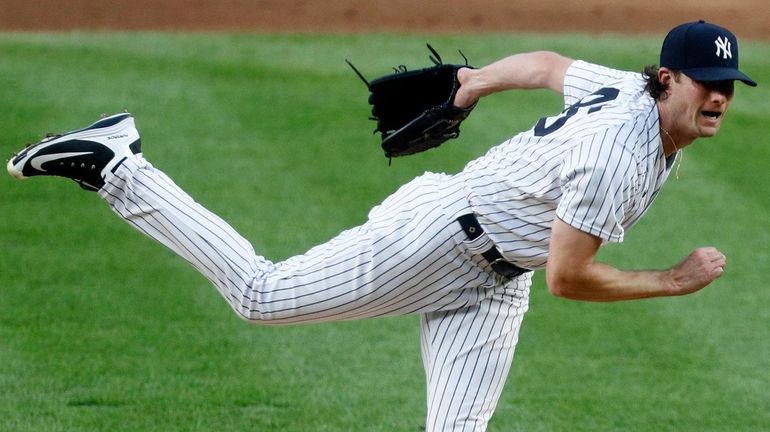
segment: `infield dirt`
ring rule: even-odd
[[[553,0],[524,1],[518,0],[395,0],[383,1],[361,0],[71,0],[0,0],[0,30],[58,30],[91,29],[201,31],[338,32],[386,31],[409,32],[506,32],[523,31],[613,33],[664,33],[678,23],[700,19],[714,22],[730,28],[741,38],[770,40],[770,11],[766,0],[742,0],[737,2],[705,0],[657,0],[637,1]]]

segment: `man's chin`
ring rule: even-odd
[[[708,119],[706,118],[699,122],[699,131],[701,137],[711,137],[715,136],[718,132],[721,126],[721,119]]]
[[[700,130],[700,137],[708,138],[717,135],[717,134],[719,130],[719,126],[710,126],[708,127],[701,127]]]

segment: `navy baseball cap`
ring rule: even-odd
[[[756,82],[738,69],[739,64],[738,45],[736,36],[725,28],[701,20],[680,25],[671,30],[664,40],[660,56],[660,66],[675,70],[679,70],[689,77],[697,81],[739,80],[750,86],[757,86]]]

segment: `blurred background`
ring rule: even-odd
[[[421,0],[362,1],[358,0],[168,0],[164,1],[142,0],[1,0],[0,5],[0,29],[11,30],[53,29],[57,30],[92,29],[206,30],[211,31],[233,30],[284,31],[317,31],[478,32],[609,32],[661,33],[682,22],[699,19],[713,21],[735,30],[738,36],[767,39],[770,35],[770,11],[765,0],[719,1],[685,0],[611,1],[589,0],[545,0],[533,1],[511,0]]]

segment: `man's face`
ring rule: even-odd
[[[725,81],[698,82],[681,73],[676,76],[671,73],[667,103],[673,124],[672,128],[680,136],[693,139],[700,137],[710,137],[716,135],[721,125],[722,120],[732,100],[734,92],[734,84],[733,80]]]

